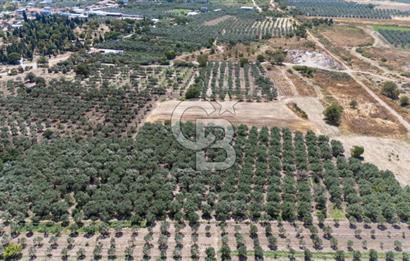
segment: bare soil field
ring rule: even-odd
[[[345,133],[352,133],[372,136],[403,137],[406,133],[406,129],[386,110],[380,105],[360,86],[347,74],[322,71],[317,71],[314,78],[314,82],[324,90],[330,93],[344,109],[344,114],[340,129]],[[355,99],[359,104],[357,109],[350,108],[350,102]]]
[[[338,47],[342,47],[349,48],[347,47],[367,46],[373,44],[374,40],[371,36],[366,34],[362,29],[351,25],[346,25],[338,24],[331,27],[327,27],[323,30],[321,32],[324,36],[328,38],[332,43]]]
[[[295,84],[291,81],[287,75],[287,73],[284,68],[276,67],[269,67],[271,68],[267,70],[267,76],[272,80],[275,82],[275,86],[278,90],[278,95],[281,96],[285,96],[290,97],[298,94]]]
[[[321,133],[327,133],[327,130],[320,126],[309,121],[300,118],[286,106],[286,101],[277,101],[266,103],[256,103],[241,102],[234,105],[235,115],[226,112],[222,115],[219,115],[220,103],[225,107],[229,105],[228,102],[221,102],[213,104],[216,109],[216,112],[206,117],[206,113],[198,107],[209,103],[205,101],[187,101],[182,103],[174,100],[157,103],[156,108],[151,112],[147,118],[146,122],[161,122],[170,121],[174,109],[181,103],[184,109],[187,109],[182,117],[182,121],[190,121],[202,118],[223,118],[235,125],[244,124],[260,127],[266,126],[271,127],[287,127],[296,130],[303,131],[312,130]],[[319,106],[316,102],[312,100],[311,106]],[[306,98],[306,102],[309,103],[309,98]],[[320,111],[324,107],[317,109]]]
[[[409,141],[373,137],[359,136],[342,136],[334,138],[343,142],[346,151],[350,151],[351,148],[356,145],[365,147],[364,161],[372,163],[383,169],[390,170],[394,173],[397,180],[403,185],[410,185],[410,176],[409,172],[410,160],[410,145]]]
[[[300,96],[305,96],[316,97],[318,96],[315,90],[312,86],[312,85],[307,82],[303,77],[296,73],[290,73],[286,72],[287,77],[292,81],[296,88],[299,95]]]

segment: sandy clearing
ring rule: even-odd
[[[198,106],[204,106],[209,102],[205,101],[186,101],[181,103],[180,101],[173,100],[173,101],[158,102],[155,107],[146,120],[146,122],[162,122],[171,120],[171,115],[175,108],[180,104],[185,109],[189,109],[182,115],[182,121],[191,121],[203,118],[213,119],[222,118],[228,120],[234,125],[245,124],[260,127],[266,126],[269,127],[280,127],[285,128],[287,127],[296,130],[303,131],[312,130],[319,133],[326,133],[326,129],[319,125],[300,118],[286,106],[287,101],[276,101],[265,103],[240,102],[235,105],[235,115],[226,112],[222,115],[219,115],[219,108],[221,103],[224,107],[230,104],[226,102],[212,103],[217,110],[207,118],[206,113]]]
[[[338,128],[337,127],[326,124],[324,120],[323,119],[323,112],[325,109],[319,99],[320,98],[308,97],[293,97],[287,100],[294,102],[304,111],[305,111],[308,116],[309,121],[310,121],[317,126],[322,130],[322,134],[331,135],[336,135],[340,133]]]
[[[410,143],[406,141],[384,138],[361,136],[341,136],[332,138],[339,140],[344,144],[346,151],[350,151],[351,148],[356,145],[365,147],[364,159],[366,162],[372,163],[382,169],[389,169],[395,174],[396,178],[402,185],[410,185]]]

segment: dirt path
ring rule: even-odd
[[[407,78],[401,75],[397,72],[392,71],[385,67],[381,66],[380,66],[378,62],[364,56],[361,53],[357,52],[357,47],[354,47],[350,50],[350,54],[367,63],[377,68],[383,72],[384,74],[393,76],[401,80],[407,80]],[[394,79],[380,75],[362,71],[351,71],[354,72],[368,74],[385,80],[388,81],[394,81],[397,79]],[[372,47],[379,47],[380,45],[376,43],[377,41],[375,37],[375,42]],[[392,48],[388,46],[386,47],[381,47],[384,48]]]
[[[261,13],[262,12],[262,8],[258,6],[255,0],[252,0],[254,6],[257,10],[257,12]]]
[[[373,47],[387,48],[391,48],[390,44],[376,31],[370,26],[364,26],[366,27],[361,27],[362,30],[369,35],[374,39]]]
[[[322,133],[331,136],[335,136],[341,134],[337,127],[326,124],[323,118],[323,114],[324,108],[319,98],[309,97],[291,97],[283,101],[288,102],[294,102],[307,114],[310,121],[319,127],[322,131]]]
[[[396,111],[385,102],[375,93],[358,78],[354,71],[352,71],[350,67],[340,58],[327,49],[312,33],[308,31],[308,35],[311,40],[315,42],[316,45],[322,49],[329,55],[334,59],[341,64],[344,69],[345,73],[349,74],[367,93],[373,98],[383,107],[399,120],[399,121],[407,130],[410,134],[410,124]]]

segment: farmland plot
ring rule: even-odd
[[[194,45],[198,45],[199,42],[206,46],[210,40],[216,40],[223,43],[240,42],[249,42],[265,38],[278,37],[282,37],[292,35],[295,29],[292,18],[267,18],[258,16],[255,14],[242,14],[240,15],[233,15],[227,16],[223,19],[220,19],[213,17],[198,18],[187,25],[180,25],[154,29],[153,33],[158,36],[185,42],[186,43],[190,43],[195,39]]]
[[[297,10],[301,12],[301,14],[308,16],[334,17],[343,18],[377,19],[390,19],[394,16],[409,16],[410,14],[408,11],[403,11],[392,9],[377,9],[373,6],[370,5],[360,4],[353,2],[349,2],[342,0],[285,0],[284,2],[291,6],[295,6]]]
[[[236,99],[242,101],[246,99],[248,101],[271,101],[277,97],[277,91],[275,85],[266,75],[265,69],[258,63],[244,64],[242,68],[239,63],[229,62],[224,61],[222,62],[209,62],[207,66],[199,71],[200,84],[202,91],[201,99],[210,99],[214,100],[218,99],[222,100],[229,99]]]
[[[408,227],[403,222],[410,221],[410,211],[407,203],[410,196],[408,189],[401,187],[390,171],[381,171],[373,165],[346,158],[342,144],[310,131],[305,134],[298,132],[292,133],[289,129],[248,127],[243,125],[235,128],[234,143],[237,159],[232,168],[224,171],[193,171],[195,156],[191,151],[182,149],[175,140],[169,125],[145,124],[135,139],[107,139],[100,137],[91,140],[79,141],[62,139],[34,146],[14,162],[3,169],[0,181],[1,210],[12,215],[5,215],[15,241],[27,245],[24,256],[34,255],[79,258],[94,258],[99,256],[168,257],[204,257],[207,247],[213,247],[221,258],[240,255],[251,255],[257,259],[275,254],[277,250],[304,249],[315,251],[355,250],[365,252],[373,248],[381,252],[393,250],[399,252],[409,250]],[[50,232],[61,232],[63,225],[71,235],[51,239]],[[216,160],[222,156],[217,150],[206,150],[207,159]],[[184,124],[183,131],[191,137],[195,131],[191,124]],[[12,239],[6,229],[1,242],[6,244]],[[47,239],[36,233],[39,229],[46,231]],[[121,228],[133,226],[132,232]],[[25,242],[17,239],[29,235]],[[108,222],[115,228],[115,232],[109,229]],[[28,213],[35,223],[27,221]],[[37,225],[43,220],[49,225]],[[216,136],[221,133],[214,129]],[[217,228],[215,222],[221,223]]]
[[[194,68],[147,67],[130,68],[126,66],[115,66],[103,65],[93,69],[93,73],[87,78],[78,77],[73,81],[67,81],[63,79],[53,80],[44,86],[36,86],[32,88],[26,88],[22,82],[9,82],[0,88],[5,90],[0,98],[0,111],[3,117],[0,118],[1,139],[5,144],[27,142],[31,143],[43,138],[45,134],[56,136],[71,136],[90,137],[100,134],[107,136],[128,136],[132,135],[152,106],[151,103],[163,95],[178,97],[183,94],[194,73]]]
[[[405,48],[410,47],[410,29],[409,27],[407,31],[397,30],[389,30],[381,29],[377,31],[391,44],[396,47],[398,47]]]
[[[351,254],[350,250],[354,249],[366,253],[371,249],[377,250],[380,254],[386,251],[395,250],[395,242],[401,242],[401,249],[408,249],[410,245],[407,226],[403,223],[398,229],[388,226],[383,230],[378,229],[375,224],[359,224],[354,228],[350,227],[348,222],[342,221],[334,222],[329,220],[325,222],[323,226],[316,225],[310,228],[305,228],[302,223],[272,222],[250,223],[242,222],[229,222],[225,223],[213,222],[191,225],[181,222],[159,222],[155,226],[147,228],[124,228],[110,229],[103,233],[95,232],[99,230],[101,226],[90,227],[86,230],[91,232],[69,235],[64,233],[56,236],[42,233],[22,233],[12,240],[6,233],[5,241],[18,242],[24,242],[23,259],[28,259],[34,256],[38,259],[46,258],[60,260],[65,256],[69,260],[76,260],[81,253],[87,260],[103,258],[104,260],[108,258],[125,259],[132,256],[136,260],[151,257],[151,258],[186,259],[196,257],[203,261],[207,255],[206,248],[214,248],[219,258],[223,246],[228,246],[231,252],[230,256],[235,260],[246,255],[252,260],[254,252],[258,248],[262,250],[258,255],[269,257],[282,251],[289,251],[291,248],[299,252],[309,248],[313,253],[330,252],[329,257],[334,257],[336,250],[346,251],[347,255]],[[321,249],[314,248],[318,244],[309,237],[315,234],[324,245]],[[349,249],[348,241],[354,242]],[[381,247],[380,240],[386,243]],[[402,254],[397,252],[398,257]]]

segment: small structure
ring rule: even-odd
[[[250,11],[254,10],[254,7],[252,6],[241,6],[240,8],[241,10]]]
[[[43,0],[39,3],[42,4],[43,4],[47,5],[52,4],[53,1],[51,0]]]
[[[187,16],[194,16],[199,15],[199,12],[193,11],[189,12],[188,11]]]
[[[107,49],[91,48],[89,52],[89,53],[93,53],[108,54],[123,54],[124,52],[123,50]]]
[[[58,14],[62,16],[65,16],[72,19],[77,18],[88,18],[88,16],[83,14],[74,13],[64,12],[59,12]]]

